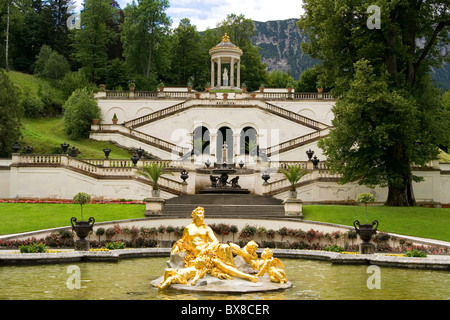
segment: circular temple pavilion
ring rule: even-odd
[[[209,54],[211,55],[211,87],[219,89],[240,89],[240,58],[243,52],[241,49],[231,42],[229,36],[225,33],[221,42],[209,50]]]

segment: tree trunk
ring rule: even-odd
[[[393,144],[393,145],[389,153],[390,154],[389,159],[388,166],[390,169],[390,175],[388,172],[388,196],[385,205],[392,206],[415,206],[415,201],[412,186],[412,177],[410,160],[406,152],[406,148],[402,142],[398,141]]]
[[[6,36],[5,55],[5,60],[6,58],[5,65],[5,69],[8,73],[9,69],[9,34],[10,16],[10,7],[11,3],[9,1],[7,9],[7,19]]]
[[[412,187],[411,182],[407,182],[401,186],[389,184],[388,189],[388,196],[385,205],[390,206],[415,206],[415,201],[412,195]]]

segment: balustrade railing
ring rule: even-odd
[[[84,160],[78,159],[64,155],[46,155],[32,154],[30,155],[14,155],[12,164],[17,166],[24,165],[42,166],[50,165],[64,167],[68,167],[89,174],[106,177],[135,177],[138,168],[153,163],[164,164],[167,169],[180,169],[183,167],[181,161],[166,161],[140,160],[139,166],[135,166],[131,160],[123,159],[88,159]],[[163,176],[162,175],[158,181],[159,186],[165,187],[178,192],[182,192],[182,183]]]
[[[205,92],[201,92],[191,91],[193,92],[179,90],[169,91],[168,90],[155,92],[153,91],[118,91],[113,90],[109,91],[99,92],[98,97],[113,99],[159,99],[163,98],[172,99],[187,99],[194,98],[195,94],[198,93],[202,94]],[[278,91],[255,92],[256,98],[275,100],[330,100],[334,99],[330,93],[306,92],[287,92],[282,90]],[[233,93],[231,100],[250,99],[252,92],[243,92],[241,93]],[[217,93],[220,98],[222,93]],[[209,93],[210,96],[215,94],[213,93]]]

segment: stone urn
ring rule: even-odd
[[[75,231],[75,232],[79,239],[75,243],[75,250],[80,251],[88,251],[89,249],[89,243],[90,242],[85,239],[88,235],[93,229],[93,226],[96,220],[92,217],[90,217],[88,221],[79,221],[74,217],[71,218],[72,230]]]
[[[373,235],[375,235],[377,230],[378,225],[378,221],[374,220],[371,224],[362,224],[357,220],[355,220],[353,224],[355,228],[356,233],[361,237],[362,242],[359,247],[360,250],[359,250],[361,254],[372,254],[374,251],[374,247],[375,247],[370,241]]]

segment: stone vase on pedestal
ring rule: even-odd
[[[88,221],[79,221],[74,217],[71,218],[72,229],[76,234],[78,236],[79,240],[76,241],[74,245],[76,251],[89,251],[90,248],[89,241],[85,239],[93,229],[93,226],[96,220],[92,217],[90,217]]]
[[[355,220],[353,224],[355,228],[356,233],[361,237],[362,242],[359,246],[359,253],[362,254],[372,254],[374,253],[375,245],[372,243],[370,241],[373,235],[375,235],[377,230],[378,225],[378,221],[376,220],[373,221],[372,224],[362,224],[357,220]]]

